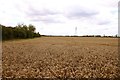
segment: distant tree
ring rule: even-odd
[[[28,27],[28,32],[27,33],[29,38],[33,38],[34,36],[35,28],[31,23]]]
[[[40,37],[39,31],[38,33],[34,33],[34,37]]]
[[[101,35],[95,35],[95,37],[101,37]]]
[[[14,38],[13,33],[12,27],[4,27],[3,25],[2,30],[3,33],[2,34],[3,39],[13,39]]]
[[[27,35],[26,32],[23,27],[23,24],[20,25],[20,24],[16,26],[17,36],[17,38],[26,38]]]
[[[35,27],[31,24],[28,26],[23,24],[19,24],[15,27],[8,27],[1,25],[0,24],[0,28],[2,28],[2,38],[3,40],[12,39],[16,39],[29,38],[40,37],[40,34],[35,32]]]
[[[115,36],[116,37],[118,37],[117,33]]]
[[[29,24],[28,29],[29,27],[29,31],[34,32],[35,32],[35,26],[34,26],[31,24]]]

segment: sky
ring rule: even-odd
[[[119,0],[0,0],[0,24],[8,26],[15,26],[23,23],[27,25],[32,24],[36,27],[36,32],[38,32],[42,35],[114,35],[118,34],[118,4]],[[76,29],[76,33],[75,31]]]

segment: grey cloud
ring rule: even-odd
[[[62,23],[64,22],[53,18],[50,18],[46,16],[46,17],[41,19],[40,17],[30,19],[32,20],[30,21],[38,22],[51,23]]]
[[[30,5],[28,11],[26,11],[27,18],[28,16],[30,20],[31,21],[38,22],[51,23],[60,23],[64,22],[56,18],[57,15],[58,17],[61,13],[57,11],[54,10],[54,11],[50,9],[46,8],[38,9],[37,7],[37,9],[31,6]]]
[[[26,14],[30,19],[32,21],[38,22],[39,21],[43,22],[47,23],[45,22],[50,23],[61,23],[62,22],[63,24],[63,20],[58,19],[57,17],[59,17],[59,15],[65,16],[63,17],[70,19],[68,18],[72,19],[70,18],[74,19],[78,19],[84,17],[86,18],[94,16],[98,14],[98,12],[96,11],[87,9],[83,7],[77,6],[76,6],[72,8],[66,9],[62,12],[50,9],[51,8],[41,8],[43,9],[36,8],[30,5],[28,11],[27,10]],[[46,17],[43,19],[41,19],[41,17]],[[47,17],[50,16],[52,17]]]
[[[48,9],[45,8],[41,9],[36,9],[31,7],[27,13],[29,16],[44,16],[51,15],[55,15],[60,14],[58,12]]]
[[[96,12],[92,12],[82,11],[74,11],[76,12],[72,12],[69,17],[89,17],[93,16],[97,14]]]
[[[110,21],[102,21],[97,23],[99,24],[97,25],[106,25],[110,23]]]
[[[86,18],[94,16],[98,14],[100,14],[96,11],[95,11],[83,8],[73,8],[73,9],[68,12],[70,13],[67,13],[67,17],[70,18],[80,18],[85,17]]]

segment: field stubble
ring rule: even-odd
[[[2,61],[3,71],[3,77],[10,78],[14,77],[17,78],[33,78],[31,77],[38,78],[85,78],[114,78],[120,76],[119,73],[120,71],[118,65],[118,40],[113,38],[89,38],[71,37],[43,37],[39,38],[25,40],[11,41],[7,41],[3,42],[3,52],[2,56],[3,62]]]

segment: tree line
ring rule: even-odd
[[[30,24],[28,26],[24,24],[20,24],[14,27],[8,27],[0,24],[0,29],[2,29],[2,40],[16,39],[24,39],[29,38],[40,37],[40,36],[39,32],[36,33],[35,31],[36,29],[34,25]]]
[[[119,36],[117,34],[113,36],[109,36],[103,35],[105,36],[97,35],[85,35],[81,37],[103,37],[114,38],[118,38]]]

